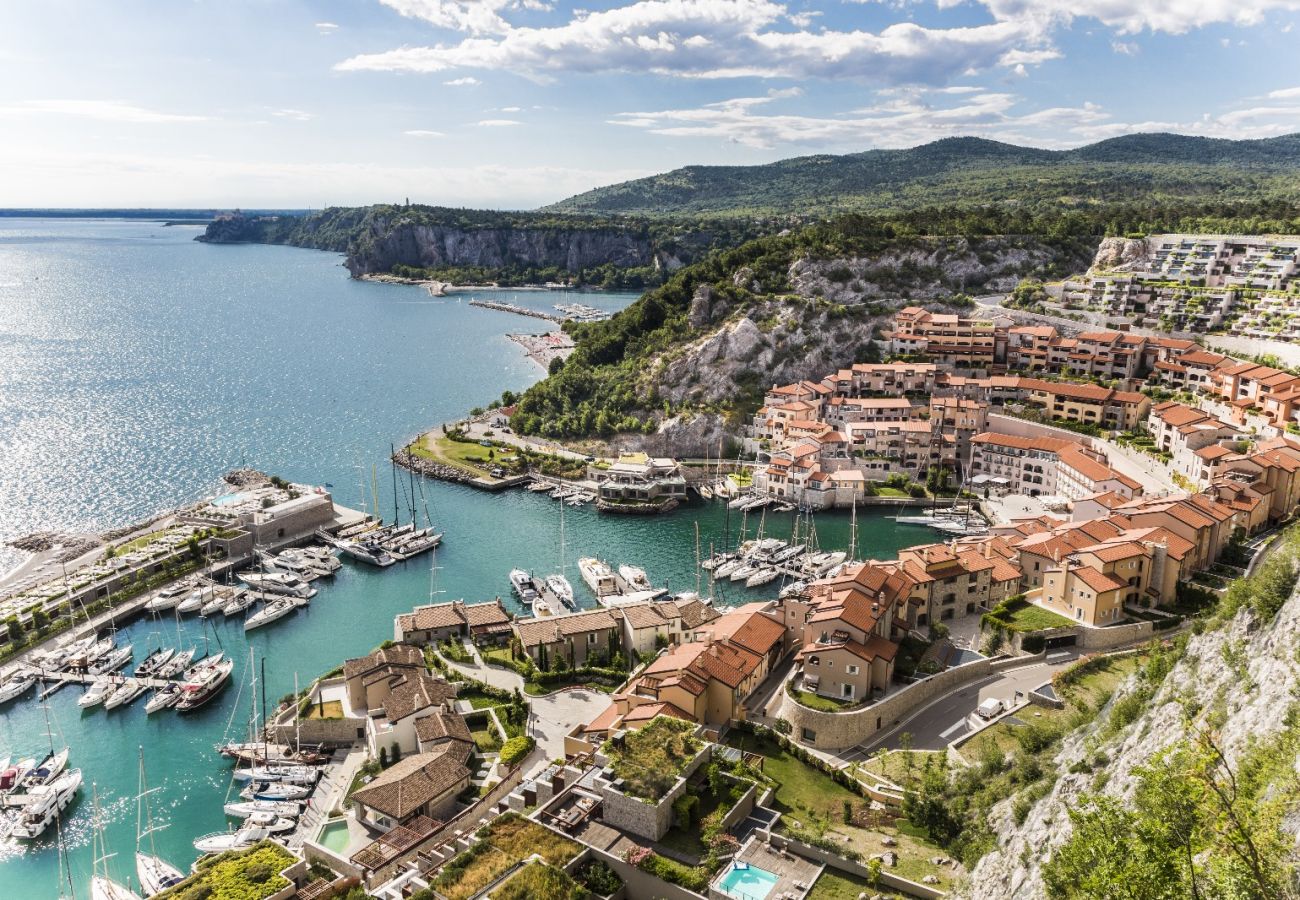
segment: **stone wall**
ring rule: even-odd
[[[792,724],[791,739],[822,750],[839,750],[854,746],[899,723],[911,713],[937,697],[959,686],[987,676],[994,670],[992,660],[982,659],[949,669],[896,691],[870,706],[844,712],[824,712],[804,706],[784,692],[780,716]],[[814,735],[810,738],[805,735],[805,728]]]
[[[825,850],[805,844],[790,837],[765,831],[757,831],[755,840],[760,834],[775,846],[784,846],[792,852],[807,859],[821,862],[828,867],[860,878],[869,879],[870,874],[866,866]],[[879,884],[884,887],[891,888],[900,892],[907,896],[932,900],[945,896],[944,892],[934,887],[909,880],[883,869],[879,877]]]
[[[988,417],[988,431],[1033,438],[1038,437],[1047,437],[1061,439],[1079,443],[1086,447],[1097,449],[1097,444],[1102,443],[1091,437],[1074,431],[1003,414],[990,413]]]
[[[1076,639],[1075,647],[1087,650],[1106,650],[1150,639],[1154,633],[1154,623],[1150,621],[1141,621],[1124,624],[1102,627],[1091,627],[1084,625],[1043,630],[1033,633],[1051,640],[1074,635]],[[1010,637],[1011,646],[1018,650],[1027,633],[1011,632]]]
[[[671,828],[673,821],[673,802],[685,793],[688,779],[712,756],[712,744],[705,744],[695,758],[686,765],[681,775],[667,793],[655,804],[628,795],[612,786],[608,779],[597,776],[596,783],[603,800],[603,818],[612,826],[654,841],[660,840]]]

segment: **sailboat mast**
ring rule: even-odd
[[[856,515],[856,498],[854,498],[852,507],[851,516],[849,559],[850,562],[857,560],[857,547],[858,539]]]
[[[394,445],[390,444],[390,469],[392,477],[393,500],[394,510],[394,525],[400,524],[400,517],[398,507],[398,494],[395,455],[395,449]]]
[[[413,524],[416,519],[416,498],[414,476],[412,466],[407,466],[408,475],[411,516]],[[431,527],[431,522],[427,521],[427,514],[426,516],[426,527]],[[408,463],[410,462],[408,457]]]
[[[263,751],[264,765],[269,761],[269,748],[267,740],[266,721],[266,692],[265,669],[265,654],[260,661],[261,671],[261,690],[262,720],[260,731],[261,740],[263,745]]]
[[[698,520],[694,523],[695,545],[695,574],[696,586],[695,591],[698,597],[701,587],[701,581],[700,568],[701,564],[700,551],[700,538],[699,525]]]
[[[298,674],[295,670],[294,677],[294,709],[295,731],[295,750],[297,755],[301,756],[300,723],[300,714],[299,689]]]

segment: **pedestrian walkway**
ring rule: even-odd
[[[453,661],[438,653],[439,659],[447,665],[449,669],[467,677],[494,687],[509,691],[523,690],[524,678],[517,673],[508,669],[482,664],[482,658],[477,649],[471,647],[472,657],[477,662],[469,664]]]

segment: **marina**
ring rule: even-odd
[[[156,518],[212,493],[219,475],[249,462],[297,483],[327,484],[338,505],[392,514],[392,479],[384,477],[391,437],[462,416],[466,402],[486,401],[534,381],[541,373],[501,335],[500,321],[455,303],[430,303],[419,286],[383,285],[338,278],[337,256],[287,247],[245,246],[214,248],[192,242],[194,228],[113,222],[10,223],[9,234],[51,235],[49,240],[6,243],[0,231],[0,262],[33,275],[50,294],[0,287],[0,315],[23,318],[22,334],[47,327],[51,315],[84,324],[66,336],[90,347],[81,367],[18,394],[0,390],[0,414],[15,422],[55,415],[91,435],[77,467],[41,447],[0,457],[0,518],[7,538],[44,529],[82,535]],[[272,701],[320,675],[392,638],[393,615],[438,598],[476,603],[510,595],[510,567],[541,574],[557,572],[560,554],[556,504],[547,496],[515,490],[488,497],[469,487],[426,479],[423,488],[446,537],[432,552],[380,567],[340,554],[336,574],[310,582],[320,592],[306,607],[264,628],[244,632],[242,615],[164,614],[166,646],[224,652],[234,667],[224,691],[209,704],[179,718],[172,709],[146,714],[149,693],[110,714],[78,708],[82,686],[68,685],[47,699],[57,744],[68,746],[87,783],[63,814],[67,856],[79,878],[91,873],[89,781],[97,783],[108,845],[124,853],[136,843],[137,749],[146,746],[153,816],[168,827],[152,835],[159,856],[185,872],[196,857],[193,838],[232,827],[222,805],[235,801],[230,764],[212,748],[241,737],[252,703],[248,690],[248,647],[266,657],[265,688]],[[707,574],[696,568],[696,523],[703,552],[736,545],[741,517],[721,504],[693,504],[654,518],[600,516],[591,503],[565,509],[566,565],[581,609],[596,605],[576,577],[578,557],[634,562],[672,592],[707,588]],[[48,837],[0,849],[0,895],[55,900],[57,843]],[[0,756],[43,757],[49,748],[36,683],[0,708]],[[931,531],[858,510],[860,552],[882,558],[930,538]],[[89,626],[135,647],[138,662],[158,645],[158,621],[129,611],[152,594],[145,592],[117,611],[94,615]],[[816,520],[823,547],[847,547],[849,516],[833,513]],[[216,355],[202,349],[234,319],[264,324]],[[775,583],[760,593],[730,581],[717,583],[715,598],[724,606],[775,594]],[[446,339],[449,354],[432,372],[413,335],[436,334]],[[48,344],[19,338],[16,360],[30,369],[46,369]],[[331,362],[357,352],[374,362],[363,378]],[[617,309],[633,296],[583,294],[585,302]],[[282,338],[314,322],[311,351]],[[104,373],[133,371],[137,387],[125,394]],[[324,781],[335,795],[346,789],[352,775],[329,774]],[[788,537],[790,517],[769,518],[768,532]],[[215,571],[214,595],[240,590]],[[200,399],[176,388],[178,384],[208,385]],[[377,465],[379,503],[367,486]],[[87,260],[69,268],[69,247]],[[35,497],[17,491],[19,485],[40,486]],[[244,590],[236,602],[255,602],[259,595]],[[57,560],[43,574],[62,579]],[[24,561],[14,552],[0,570]]]

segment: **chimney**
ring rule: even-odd
[[[709,651],[710,655],[716,658],[718,655],[718,649],[716,644],[711,643],[709,647]]]

